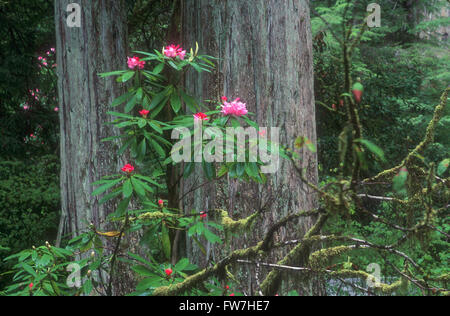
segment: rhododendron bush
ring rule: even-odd
[[[152,253],[145,258],[133,253],[128,254],[134,261],[133,271],[145,278],[137,285],[136,294],[151,294],[156,287],[183,282],[189,274],[198,269],[185,258],[172,262],[173,239],[170,234],[177,230],[185,231],[203,250],[202,239],[212,244],[224,242],[220,236],[225,229],[223,224],[227,217],[226,213],[214,213],[208,210],[194,210],[186,214],[161,198],[160,193],[166,189],[165,176],[167,166],[176,165],[171,154],[178,149],[174,140],[169,137],[172,131],[183,127],[187,132],[186,138],[192,138],[192,152],[187,158],[183,174],[186,179],[194,171],[194,147],[200,145],[194,139],[195,130],[203,132],[210,128],[225,132],[227,128],[251,127],[258,130],[258,125],[252,120],[244,102],[237,98],[230,102],[225,96],[215,102],[215,109],[205,105],[184,89],[181,83],[182,74],[190,68],[199,73],[212,71],[214,57],[198,54],[198,46],[187,53],[181,46],[169,45],[154,53],[138,52],[124,62],[128,69],[99,74],[103,77],[114,76],[118,82],[128,87],[128,91],[113,102],[109,114],[115,118],[113,124],[121,133],[103,140],[121,143],[117,155],[126,157],[127,162],[117,173],[94,182],[93,196],[99,196],[101,204],[111,200],[116,202],[117,207],[108,217],[108,221],[119,224],[116,231],[103,231],[91,225],[89,230],[71,241],[66,249],[57,248],[48,244],[44,247],[29,250],[9,259],[20,259],[20,265],[31,272],[32,266],[40,266],[35,273],[19,275],[17,279],[34,285],[23,290],[21,294],[44,295],[53,295],[81,293],[90,294],[95,289],[102,288],[103,294],[111,294],[111,283],[101,284],[102,280],[93,276],[111,271],[114,267],[115,258],[120,255],[117,249],[107,252],[102,249],[107,238],[116,238],[118,247],[124,237],[136,230],[144,231],[142,243],[151,245]],[[201,155],[200,165],[208,179],[216,179],[228,173],[233,177],[248,181],[265,182],[265,177],[260,168],[265,165],[259,158],[252,161],[225,161],[216,165]],[[64,271],[69,265],[67,258],[86,251],[92,254],[72,263],[79,265],[83,285],[71,287],[64,283]],[[261,145],[255,138],[239,143],[231,135],[232,152],[239,147],[247,159],[252,146],[267,149],[267,138]],[[208,285],[209,294],[224,294],[229,288],[214,278],[212,283]],[[44,273],[49,268],[52,274]],[[207,140],[202,140],[203,146]]]

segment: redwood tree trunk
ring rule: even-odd
[[[93,188],[91,184],[106,175],[117,173],[123,162],[116,154],[117,146],[110,142],[100,142],[104,138],[119,132],[104,124],[112,120],[111,116],[106,114],[111,103],[116,97],[123,93],[112,77],[104,79],[99,77],[99,73],[122,69],[126,66],[127,48],[127,34],[124,1],[89,0],[81,2],[81,27],[68,27],[66,20],[68,15],[66,9],[71,0],[55,0],[55,14],[57,49],[58,92],[59,96],[61,144],[61,189],[63,218],[61,222],[60,231],[75,236],[84,230],[91,221],[98,228],[103,226],[107,215],[114,210],[112,204],[99,205],[98,198],[91,195]],[[114,294],[121,294],[130,290],[129,278],[124,278],[115,289]]]
[[[224,95],[232,99],[239,97],[246,103],[249,111],[256,114],[256,119],[260,125],[268,127],[269,140],[271,127],[280,127],[280,143],[292,147],[297,136],[305,136],[316,144],[315,105],[313,91],[313,73],[312,44],[309,11],[309,1],[301,0],[235,0],[231,1],[211,0],[185,0],[183,11],[184,47],[193,47],[198,41],[201,52],[220,58],[215,74],[205,74],[199,77],[195,72],[187,73],[186,86],[189,92],[201,99],[219,99]],[[201,211],[223,206],[234,218],[242,218],[252,213],[268,201],[273,200],[253,232],[232,242],[236,248],[252,244],[261,237],[270,225],[286,214],[316,208],[316,201],[314,193],[296,177],[294,169],[287,160],[280,159],[280,168],[275,174],[269,175],[269,182],[264,185],[255,185],[241,184],[229,178],[223,186],[204,186],[194,194],[189,194],[184,202],[184,209],[189,212],[192,208]],[[306,169],[306,174],[311,182],[317,182],[317,155],[305,149],[299,152],[302,159],[301,167]],[[304,220],[295,227],[290,227],[278,235],[279,240],[285,240],[291,237],[299,237],[311,224],[311,220]],[[194,262],[205,265],[206,261],[196,245],[188,239],[187,244],[188,254]],[[183,183],[183,189],[186,193],[194,184],[195,178]],[[248,273],[250,289],[254,289],[253,273]],[[197,184],[205,181],[200,172],[196,172]]]

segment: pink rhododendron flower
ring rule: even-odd
[[[44,66],[48,66],[48,63],[46,62],[43,63]]]
[[[228,98],[226,96],[222,96],[221,98],[223,102],[229,101],[228,100]]]
[[[200,218],[203,219],[207,217],[207,214],[204,212],[200,212]]]
[[[133,171],[134,171],[134,166],[131,165],[131,164],[127,164],[122,168],[120,169],[125,172],[130,173]]]
[[[31,283],[29,285],[29,289],[32,290],[32,289],[34,285],[35,284]]]
[[[163,207],[164,203],[165,202],[161,199],[157,201],[159,202],[158,203],[160,207]]]
[[[38,60],[42,60],[43,58],[44,57],[40,56],[39,55]]]
[[[55,112],[58,112],[59,110],[58,106],[57,108],[56,106],[54,109]]]
[[[165,268],[165,272],[168,277],[173,273],[173,270],[170,268],[166,269]]]
[[[151,112],[148,110],[144,109],[140,111],[139,112],[139,113],[142,117],[147,118],[147,115]]]
[[[46,54],[49,55],[50,55],[50,51],[47,51]]]
[[[135,56],[131,58],[129,56],[128,59],[128,67],[131,69],[133,69],[137,67],[142,70],[144,68],[145,62],[146,61],[141,61],[139,57]]]
[[[246,104],[242,102],[240,102],[240,98],[236,98],[233,102],[224,102],[224,105],[222,105],[222,110],[221,112],[225,115],[229,115],[240,116],[245,115],[249,112],[246,108]]]
[[[178,52],[178,57],[182,60],[184,60],[186,54],[186,50],[182,50]]]
[[[206,121],[209,120],[209,119],[206,114],[205,114],[201,112],[198,113],[193,115],[195,120],[202,120]]]
[[[170,58],[174,58],[178,56],[181,60],[184,60],[186,53],[186,51],[181,48],[180,45],[175,46],[174,44],[168,46],[163,49],[163,52],[165,56]]]
[[[24,105],[23,108],[24,110],[28,110],[29,108],[29,106],[28,105]]]
[[[53,52],[55,52],[55,48],[53,48],[49,49]]]
[[[177,50],[179,46],[171,45],[166,47],[163,50],[165,56],[170,58],[174,58],[178,55],[178,51]]]

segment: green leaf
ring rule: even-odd
[[[134,271],[137,273],[142,276],[155,276],[155,273],[151,271],[151,270],[144,266],[140,265],[136,266],[133,266],[132,269]]]
[[[103,78],[110,76],[121,75],[126,71],[123,70],[121,71],[116,71],[104,73],[100,73],[99,75],[102,79]]]
[[[195,99],[188,95],[182,90],[180,90],[180,94],[183,100],[184,101],[191,112],[196,112],[200,109]]]
[[[153,97],[151,102],[150,105],[150,109],[153,109],[157,107],[165,98],[167,94],[167,92],[165,88],[163,91],[157,94]]]
[[[134,117],[130,115],[122,113],[109,111],[108,113],[107,111],[107,114],[118,117],[130,119],[133,119]]]
[[[215,167],[213,163],[203,161],[202,163],[203,169],[207,178],[208,179],[210,180],[215,178],[216,174],[215,169]]]
[[[250,162],[245,164],[245,170],[248,176],[258,179],[259,177],[259,169],[257,163],[253,162]]]
[[[139,196],[144,197],[146,192],[142,182],[137,179],[133,177],[132,176],[131,180],[133,187],[136,192]]]
[[[136,93],[137,101],[137,102],[142,103],[143,95],[143,90],[140,86],[140,89],[139,87]]]
[[[174,269],[178,271],[182,271],[187,267],[189,266],[189,260],[186,258],[182,258],[174,267]]]
[[[159,133],[162,134],[163,132],[162,128],[159,125],[156,121],[149,121],[149,124],[152,128],[153,129]]]
[[[440,176],[444,174],[448,168],[449,167],[450,159],[450,158],[447,158],[440,162],[437,168],[437,174]]]
[[[168,259],[168,261],[171,257],[171,246],[169,234],[169,231],[165,224],[163,222],[161,235],[162,241],[163,251],[165,255],[166,259]]]
[[[222,241],[220,237],[219,237],[215,234],[209,230],[207,229],[204,230],[204,235],[207,240],[213,244],[216,243],[220,243],[221,245]]]
[[[177,113],[180,111],[181,107],[181,102],[180,97],[178,94],[177,90],[175,90],[172,94],[170,100],[171,105],[174,112]]]
[[[92,192],[92,195],[95,196],[100,194],[111,188],[121,181],[121,178],[114,180],[109,182],[106,184],[102,186],[101,186]]]
[[[184,178],[188,178],[192,173],[195,168],[195,166],[193,162],[186,162],[184,168],[183,174]]]
[[[236,168],[236,172],[238,177],[242,177],[244,175],[245,169],[245,163],[242,163],[238,162]]]
[[[133,92],[128,92],[124,94],[117,98],[112,102],[111,107],[115,107],[123,103],[129,99],[133,94]]]
[[[162,157],[160,158],[164,158],[165,156],[165,152],[164,150],[155,140],[151,139],[151,143],[156,152]]]
[[[376,145],[369,141],[364,139],[356,139],[355,141],[362,143],[366,148],[377,156],[383,161],[385,161],[384,153],[383,150]]]
[[[120,202],[118,206],[114,215],[120,216],[124,214],[126,211],[128,207],[129,203],[131,199],[130,197],[128,198],[126,198]]]
[[[164,63],[162,63],[158,64],[155,68],[154,67],[153,74],[160,74],[164,68],[165,63],[164,65]]]
[[[151,276],[153,277],[146,278],[139,282],[139,283],[136,288],[139,291],[144,291],[150,288],[155,288],[160,286],[162,280],[160,276]]]
[[[124,197],[127,198],[131,197],[131,196],[133,192],[133,188],[130,179],[129,179],[125,181],[123,185],[123,189],[122,189]]]
[[[117,78],[117,82],[122,82],[122,83],[126,82],[132,78],[135,74],[135,72],[133,71],[128,71],[122,75],[121,76]]]
[[[93,289],[93,285],[91,280],[89,279],[85,281],[83,285],[83,292],[85,295],[89,295],[91,293]]]
[[[31,266],[24,262],[22,262],[21,265],[23,269],[34,277],[37,277],[37,275],[33,268]]]
[[[124,110],[125,110],[126,113],[129,113],[134,108],[138,101],[138,96],[139,95],[135,94],[126,105]]]
[[[138,124],[139,128],[144,128],[147,124],[147,120],[143,118],[141,118],[138,120]]]

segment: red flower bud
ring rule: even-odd
[[[147,118],[147,114],[148,115],[150,111],[149,111],[145,109],[144,109],[140,111],[139,112],[139,113],[142,117]]]
[[[165,270],[166,275],[169,277],[173,272],[174,271],[170,268],[169,268]]]
[[[134,166],[131,165],[131,164],[127,164],[122,168],[121,169],[121,170],[127,173],[132,173],[130,172],[134,171]]]

